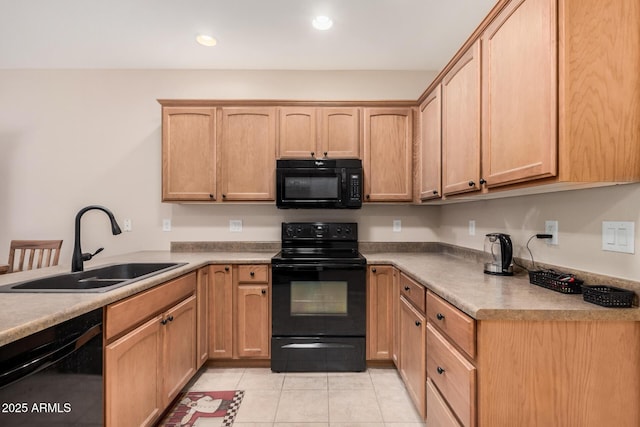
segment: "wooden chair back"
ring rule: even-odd
[[[12,240],[10,245],[9,262],[8,260],[9,268],[8,273],[34,269],[43,267],[56,266],[59,260],[60,251],[63,240]]]

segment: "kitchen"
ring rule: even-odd
[[[233,99],[342,100],[417,99],[437,73],[432,71],[212,70],[167,70],[77,69],[71,64],[63,69],[1,69],[0,76],[1,181],[0,234],[5,243],[14,238],[65,238],[60,265],[70,265],[74,214],[83,206],[93,203],[105,204],[121,219],[131,218],[132,230],[113,237],[104,217],[87,215],[82,226],[85,250],[106,249],[98,258],[144,250],[169,250],[171,241],[280,241],[280,222],[317,220],[317,212],[278,211],[273,204],[210,205],[161,203],[161,113],[157,99]],[[638,184],[617,186],[442,205],[367,204],[359,211],[340,212],[322,211],[322,220],[358,222],[360,242],[441,242],[482,251],[485,233],[496,231],[511,233],[517,257],[528,259],[525,243],[531,235],[544,231],[545,220],[559,221],[559,246],[552,246],[536,240],[530,246],[538,262],[640,282],[639,255],[602,251],[602,221],[639,221],[638,204],[640,193]],[[242,220],[242,232],[230,231],[229,220]],[[459,39],[454,52],[475,27],[477,20]],[[0,246],[0,260],[7,259],[8,243]],[[401,220],[400,232],[393,232],[393,220]],[[475,235],[469,234],[469,221],[476,221]],[[161,231],[165,219],[170,220],[171,231]]]

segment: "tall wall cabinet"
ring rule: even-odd
[[[595,0],[501,0],[494,8],[419,100],[422,109],[420,146],[422,153],[433,152],[437,123],[432,112],[425,110],[438,87],[442,87],[442,192],[445,198],[467,199],[474,194],[489,193],[493,195],[526,194],[603,185],[619,182],[637,182],[640,178],[640,134],[637,130],[640,125],[640,98],[634,95],[640,91],[640,74],[636,71],[640,58],[640,44],[638,3],[633,0],[606,3]],[[422,183],[418,199],[427,201],[430,184],[424,176],[434,169],[428,157],[421,156]]]

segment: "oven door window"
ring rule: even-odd
[[[345,281],[291,281],[291,297],[290,312],[291,316],[346,316],[348,313],[348,301],[347,297],[348,283]]]
[[[272,331],[274,336],[318,336],[322,335],[345,336],[363,336],[366,329],[366,267],[362,265],[350,267],[343,266],[332,267],[307,264],[290,268],[273,265],[272,274]]]
[[[335,175],[321,176],[304,176],[288,175],[284,177],[283,190],[285,200],[315,200],[334,201],[340,199],[340,183],[339,176]]]

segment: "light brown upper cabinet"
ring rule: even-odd
[[[556,0],[513,0],[488,26],[481,37],[482,45],[482,175],[488,188],[527,180],[555,176],[557,171],[557,31]]]
[[[340,108],[326,107],[322,108],[306,107],[280,107],[279,114],[278,158],[359,158],[361,150],[360,125],[360,108]]]
[[[559,181],[580,182],[625,182],[640,181],[640,82],[640,73],[637,67],[640,62],[640,3],[636,0],[623,0],[612,2],[593,0],[558,0],[558,38],[560,42],[558,53],[559,162],[558,169]]]
[[[276,138],[275,134],[276,116],[276,109],[272,107],[256,108],[222,108],[222,117],[218,135],[219,143],[219,167],[221,192],[220,196],[223,201],[266,201],[275,199],[275,156]]]
[[[474,43],[445,76],[442,83],[442,189],[444,195],[456,194],[479,190],[481,186],[480,177],[480,40]]]
[[[162,137],[162,201],[201,200],[216,200],[216,108],[178,107],[164,107],[162,117],[163,122]]]
[[[640,181],[640,96],[640,76],[637,66],[640,61],[640,15],[637,1],[630,0],[608,3],[591,0],[512,0],[499,2],[421,99],[422,106],[438,84],[442,84],[442,121],[443,193],[445,198],[479,190],[494,197],[545,192]]]
[[[365,108],[364,155],[363,161],[365,190],[365,201],[386,201],[395,202],[412,200],[412,176],[413,112],[411,108]]]
[[[441,98],[441,86],[439,85],[429,93],[420,107],[420,139],[421,143],[419,163],[420,173],[420,200],[427,200],[441,197],[441,176],[442,166],[441,149],[442,145]]]

